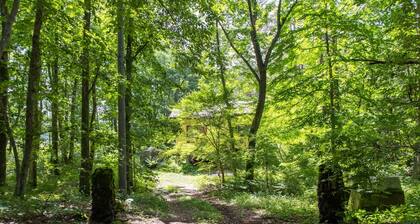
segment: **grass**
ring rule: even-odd
[[[258,210],[263,213],[264,216],[271,217],[281,220],[290,222],[306,224],[318,223],[318,214],[316,196],[312,193],[302,196],[288,196],[278,195],[256,194],[245,192],[237,192],[226,190],[213,193],[218,197],[239,207],[252,210]]]
[[[169,186],[165,186],[164,189],[169,193],[178,193],[180,192],[180,188],[176,186],[168,185]]]
[[[192,218],[200,223],[217,223],[222,219],[222,215],[219,210],[218,210],[209,203],[205,201],[195,198],[193,198],[189,196],[183,196],[178,199],[180,206],[187,211],[190,211],[192,215]]]
[[[168,215],[168,206],[164,198],[163,197],[152,192],[146,192],[142,193],[136,193],[132,196],[133,202],[133,209],[131,209],[135,211],[139,211],[143,214],[141,215],[156,217],[164,217]]]
[[[180,187],[188,189],[197,189],[198,187],[198,182],[202,176],[203,175],[188,175],[177,173],[173,173],[159,172],[158,177],[160,182],[158,187],[162,187],[164,188],[167,186]]]

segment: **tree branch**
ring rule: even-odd
[[[251,41],[254,49],[255,57],[257,64],[258,69],[260,73],[260,77],[260,79],[264,79],[261,76],[264,73],[260,72],[265,69],[266,69],[266,67],[264,63],[261,51],[261,48],[258,39],[256,25],[256,16],[254,15],[253,8],[257,5],[253,5],[251,1],[255,1],[253,0],[247,0],[248,5],[248,9],[250,21],[251,30],[250,33]]]
[[[11,11],[8,15],[2,15],[6,20],[4,26],[3,25],[2,36],[0,42],[0,54],[1,56],[6,49],[9,43],[9,42],[11,35],[13,23],[15,22],[17,13],[19,8],[20,0],[14,0],[13,3]],[[6,18],[7,16],[7,20]]]
[[[93,89],[94,88],[96,87],[96,85],[98,78],[100,72],[96,72],[96,73],[93,80],[92,84],[88,90],[89,95],[92,91]]]
[[[147,40],[147,42],[139,46],[136,51],[132,59],[135,60],[140,53],[146,48],[149,42]]]
[[[268,66],[272,53],[273,50],[280,37],[281,32],[284,25],[288,19],[291,13],[295,7],[297,5],[298,1],[295,1],[291,6],[287,12],[285,16],[286,17],[281,18],[281,14],[282,0],[279,0],[277,12],[277,29],[275,35],[272,40],[265,56],[264,63],[267,67],[269,67]]]
[[[400,60],[385,60],[371,59],[357,58],[353,58],[347,59],[345,58],[341,60],[345,62],[366,62],[370,65],[384,64],[403,65],[409,65],[420,64],[420,60],[411,58]]]
[[[260,79],[258,74],[255,69],[251,66],[250,62],[241,54],[234,44],[232,40],[229,36],[223,25],[222,25],[220,21],[217,21],[217,22],[220,26],[228,42],[231,47],[235,52],[244,62],[250,70],[254,76],[257,81],[260,82]]]

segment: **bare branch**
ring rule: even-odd
[[[249,62],[239,51],[234,44],[232,40],[229,36],[223,25],[219,22],[221,21],[217,21],[217,22],[220,26],[228,42],[231,47],[235,52],[244,62],[250,70],[254,76],[257,81],[260,82],[260,79],[258,74],[254,68],[253,68]]]
[[[174,24],[178,23],[177,22],[177,19],[175,18],[171,12],[171,10],[160,0],[158,0],[158,2],[161,6],[166,12],[169,16]]]
[[[135,60],[140,53],[146,48],[149,42],[147,42],[143,44],[138,47],[133,57],[133,60]]]
[[[100,74],[99,70],[97,73],[96,71],[96,73],[93,80],[92,84],[88,90],[89,95],[92,91],[94,87],[95,89],[97,81]]]

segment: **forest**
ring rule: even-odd
[[[142,223],[146,224],[209,223],[235,224],[328,223],[370,224],[383,223],[420,223],[420,0],[30,0],[0,0],[1,35],[0,42],[0,223]]]

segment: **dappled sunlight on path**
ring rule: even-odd
[[[147,218],[134,215],[126,214],[120,220],[126,223],[139,224],[184,224],[207,223],[234,224],[261,224],[288,223],[264,217],[263,214],[249,210],[241,209],[234,205],[221,201],[205,192],[199,191],[197,184],[200,176],[195,176],[172,173],[160,173],[158,186],[156,190],[158,194],[162,195],[166,202],[168,207],[168,213],[159,217],[153,217]]]

